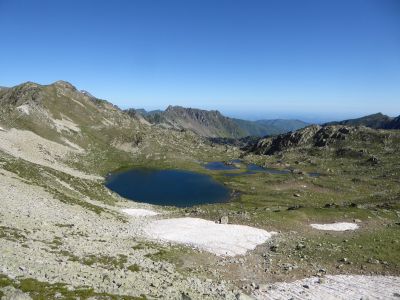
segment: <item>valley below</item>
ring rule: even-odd
[[[200,135],[196,132],[152,124],[139,114],[129,114],[108,102],[82,92],[67,82],[61,81],[46,86],[29,83],[0,90],[0,299],[347,299],[399,299],[400,290],[400,130],[338,124],[321,126],[313,125],[292,132],[256,139],[242,147]],[[142,170],[118,184],[125,188],[132,179],[134,191],[143,190],[138,194],[120,195],[108,188],[110,175]],[[164,175],[157,181],[144,181],[143,169]],[[169,195],[171,189],[182,193],[178,203],[172,201],[176,194]],[[153,204],[148,204],[146,191],[152,191]],[[196,187],[186,174],[193,174]],[[210,193],[210,183],[217,194]]]

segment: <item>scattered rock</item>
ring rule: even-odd
[[[220,224],[228,224],[228,220],[229,222],[228,216],[222,216],[220,219]]]
[[[368,263],[373,264],[378,264],[381,262],[378,260],[373,258],[369,258],[367,261]]]
[[[368,163],[369,162],[375,165],[380,163],[380,161],[376,156],[372,156],[368,159]]]
[[[303,208],[303,206],[301,205],[295,205],[288,207],[287,211],[288,210],[297,210],[301,208]]]
[[[273,245],[271,246],[270,247],[270,251],[275,252],[277,252],[278,248],[278,245]]]
[[[8,286],[2,289],[3,294],[5,295],[1,297],[1,300],[32,300],[32,298],[27,294],[22,291],[11,286]]]
[[[254,298],[247,295],[243,293],[240,293],[236,295],[236,299],[239,300],[254,300]]]

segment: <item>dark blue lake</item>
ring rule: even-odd
[[[223,185],[214,180],[213,178],[207,175],[181,170],[164,170],[142,169],[134,169],[126,171],[118,172],[114,173],[107,177],[106,182],[106,187],[124,197],[135,201],[159,205],[164,205],[182,207],[188,207],[196,205],[217,203],[229,201],[230,196],[230,191]]]

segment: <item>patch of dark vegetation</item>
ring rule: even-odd
[[[56,253],[62,256],[67,257],[69,261],[78,262],[80,261],[80,258],[72,253],[68,251],[64,250],[61,250],[57,252],[52,252],[55,253]]]
[[[104,255],[88,255],[81,259],[82,264],[88,265],[90,266],[96,264],[108,269],[123,269],[125,264],[127,263],[127,256],[125,255],[120,254],[115,257],[108,256]]]
[[[137,272],[141,270],[140,266],[136,264],[135,264],[128,266],[127,269],[132,272]]]
[[[16,242],[18,241],[23,242],[26,240],[26,236],[25,235],[22,231],[18,229],[5,226],[0,226],[0,238],[1,238]]]

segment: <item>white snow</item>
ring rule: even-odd
[[[276,232],[268,232],[264,230],[243,225],[221,224],[217,224],[211,221],[195,218],[175,218],[173,219],[167,219],[152,221],[145,229],[145,233],[150,237],[164,241],[180,243],[204,250],[222,256],[228,256],[243,255],[249,250],[253,250],[258,245],[263,243],[271,237]]]
[[[256,299],[264,300],[275,299],[307,299],[311,300],[324,299],[328,300],[339,299],[353,300],[366,299],[399,299],[395,295],[400,293],[400,277],[388,276],[343,275],[327,275],[321,279],[314,277],[308,278],[287,283],[283,282],[270,285],[262,285],[260,289],[254,291],[252,296]]]
[[[319,230],[334,231],[338,231],[355,230],[359,228],[359,226],[358,225],[354,223],[342,222],[336,222],[338,223],[324,224],[310,224],[310,226],[314,228]]]
[[[125,209],[122,209],[122,213],[123,212],[131,216],[136,216],[140,217],[147,216],[151,216],[158,215],[158,213],[154,211],[146,209],[138,209],[129,208]]]

